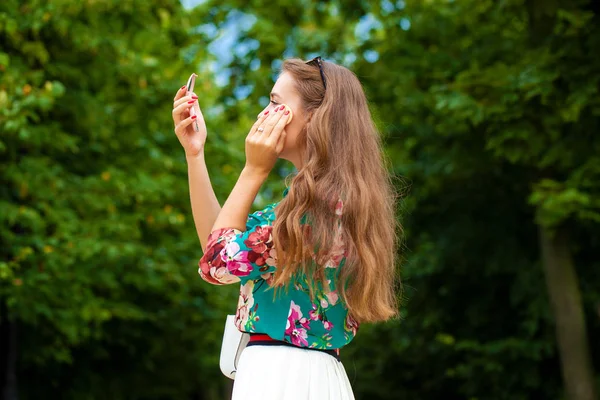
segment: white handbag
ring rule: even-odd
[[[235,375],[238,365],[238,361],[243,350],[249,341],[250,337],[248,333],[241,332],[234,323],[235,315],[227,315],[224,331],[222,345],[220,355],[220,369],[225,376],[231,379],[235,379]]]

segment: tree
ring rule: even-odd
[[[192,31],[191,17],[176,0],[79,2],[9,1],[0,4],[0,82],[1,221],[0,302],[2,306],[2,362],[0,381],[7,399],[18,398],[182,398],[197,393],[199,398],[218,398],[226,381],[216,369],[223,315],[235,306],[235,289],[218,291],[202,282],[196,271],[201,252],[191,219],[184,154],[173,133],[170,112],[174,94],[193,70],[201,74],[205,102],[217,95],[209,70],[198,70],[199,60],[208,60],[201,36]],[[225,187],[233,178],[223,173],[214,182]],[[230,154],[210,154],[215,160],[231,162]]]
[[[288,56],[312,56],[316,53],[351,67],[364,83],[396,164],[396,172],[412,180],[411,193],[405,204],[408,245],[407,264],[403,272],[410,293],[404,322],[364,328],[346,354],[357,359],[362,371],[356,387],[365,398],[437,398],[452,393],[467,397],[506,398],[556,397],[559,390],[555,344],[558,340],[568,398],[588,398],[594,394],[590,354],[598,349],[589,349],[578,283],[573,279],[560,294],[577,310],[574,314],[548,307],[547,288],[553,300],[556,292],[550,270],[558,252],[561,269],[567,268],[566,276],[576,278],[575,264],[582,264],[577,274],[599,281],[590,271],[597,261],[588,254],[597,238],[598,204],[597,167],[598,142],[593,135],[598,125],[597,100],[598,58],[590,51],[598,41],[597,14],[587,3],[462,1],[458,2],[337,2],[317,3],[280,1],[267,6],[257,3],[246,11],[256,22],[239,36],[239,44],[254,39],[261,47],[233,57],[227,65],[234,72],[224,93],[268,77],[274,60]],[[212,3],[219,16],[214,23],[224,27],[233,16],[239,18],[240,1]],[[554,324],[570,326],[571,348],[549,332]],[[588,313],[598,301],[598,293],[582,280]],[[555,242],[551,230],[571,230],[571,242]],[[261,85],[248,95],[251,102],[260,100]],[[586,387],[584,394],[574,395],[576,386]],[[380,347],[372,343],[395,343]],[[231,116],[239,111],[232,105]],[[596,318],[592,330],[598,331]]]

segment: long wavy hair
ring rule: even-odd
[[[291,74],[295,81],[295,88],[301,99],[307,123],[298,138],[300,151],[305,163],[293,178],[286,195],[275,208],[276,217],[273,228],[273,246],[276,250],[278,267],[275,272],[271,285],[275,293],[280,286],[288,289],[292,278],[303,272],[309,279],[310,298],[314,301],[314,285],[319,281],[323,288],[330,288],[323,273],[327,260],[340,260],[339,254],[333,258],[337,243],[343,242],[345,261],[341,265],[335,286],[350,315],[358,322],[378,322],[399,316],[399,292],[401,288],[398,270],[399,248],[403,231],[395,213],[396,200],[399,196],[387,168],[390,163],[384,156],[380,135],[372,118],[364,91],[356,75],[349,69],[331,62],[322,62],[327,85],[325,90],[318,68],[297,58],[284,60],[281,71]],[[336,212],[341,204],[343,212],[340,217]]]

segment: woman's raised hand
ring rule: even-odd
[[[193,93],[186,96],[186,88],[184,86],[178,90],[174,99],[172,115],[175,128],[175,133],[184,149],[186,157],[195,157],[203,152],[207,136],[207,131],[205,122],[201,111],[198,115],[190,116],[190,109],[194,103],[198,101],[198,97]],[[192,124],[196,120],[199,128],[199,132],[195,131]]]
[[[255,123],[252,127],[245,141],[246,159],[246,164],[245,168],[258,172],[264,175],[268,175],[278,158],[283,149],[286,135],[285,127],[291,119],[290,110],[288,106],[284,105],[278,106],[275,109],[267,111],[260,115]]]

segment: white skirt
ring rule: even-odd
[[[232,400],[354,400],[352,388],[343,364],[333,356],[324,352],[281,345],[253,345],[245,348],[240,356],[232,391]]]

